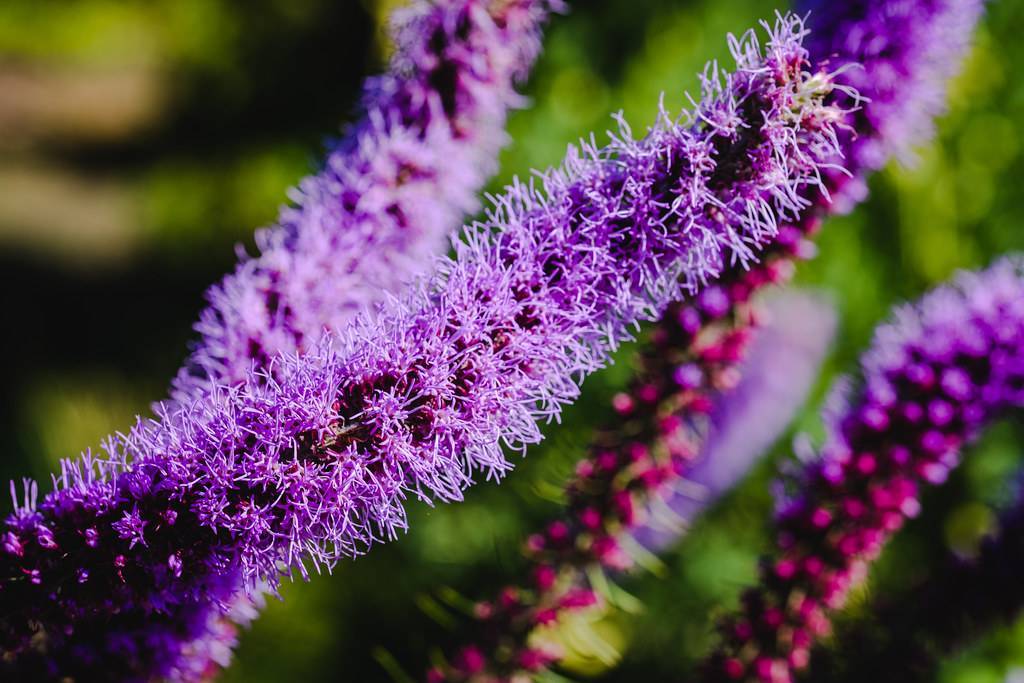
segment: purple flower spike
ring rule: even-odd
[[[960,449],[990,421],[1006,411],[1024,406],[1024,260],[1007,258],[983,272],[962,274],[954,284],[937,289],[915,305],[898,309],[892,322],[878,329],[873,345],[862,359],[862,383],[841,406],[836,401],[827,423],[828,436],[818,459],[806,465],[791,496],[781,501],[776,522],[778,555],[763,564],[761,586],[744,594],[742,612],[722,625],[723,645],[706,667],[706,680],[787,683],[808,665],[811,645],[830,630],[828,612],[843,605],[851,588],[860,583],[889,537],[920,510],[919,489],[925,483],[941,483],[959,460]]]
[[[562,405],[576,399],[582,377],[605,364],[614,345],[628,338],[637,321],[657,317],[671,300],[696,291],[729,264],[749,262],[776,238],[778,223],[798,220],[828,163],[835,158],[837,126],[845,113],[828,102],[834,87],[828,74],[807,72],[801,20],[781,17],[762,51],[752,31],[732,45],[739,69],[731,74],[709,69],[700,106],[676,120],[663,113],[645,137],[636,140],[625,127],[607,148],[572,149],[564,165],[530,184],[516,183],[497,199],[487,221],[468,228],[455,246],[456,258],[439,260],[435,276],[348,327],[339,337],[328,335],[304,355],[282,354],[240,383],[214,387],[202,398],[163,405],[154,419],[107,440],[107,457],[64,461],[55,490],[36,505],[31,497],[9,517],[0,559],[0,643],[6,668],[32,659],[52,676],[64,675],[55,662],[69,638],[85,625],[102,625],[121,613],[185,616],[196,604],[232,605],[239,579],[251,592],[274,586],[284,577],[323,571],[406,528],[405,499],[456,501],[478,472],[497,477],[510,469],[501,446],[517,449],[541,439],[536,421],[558,418]],[[51,531],[56,550],[37,543],[40,525]],[[196,631],[210,623],[196,618]]]
[[[207,294],[210,304],[195,327],[202,339],[174,383],[174,398],[188,402],[212,383],[240,383],[252,367],[264,368],[277,354],[301,352],[314,348],[323,334],[342,330],[356,313],[372,306],[426,269],[456,226],[478,209],[477,193],[496,168],[499,148],[507,141],[504,126],[509,108],[522,104],[514,80],[525,75],[540,50],[540,29],[551,11],[562,7],[561,0],[422,0],[394,14],[393,34],[396,51],[388,73],[368,81],[362,100],[364,115],[328,156],[320,172],[303,180],[290,196],[296,205],[282,210],[279,226],[257,232],[258,257],[248,259]]]
[[[837,81],[855,89],[867,104],[858,111],[852,134],[844,135],[843,146],[848,152],[847,167],[856,175],[839,196],[848,202],[860,200],[866,191],[862,174],[882,168],[893,156],[905,162],[912,160],[914,147],[928,141],[934,133],[934,120],[946,110],[946,84],[959,70],[984,7],[984,0],[862,0],[842,2],[831,0],[799,0],[796,11],[809,14],[809,25],[812,31],[808,46],[813,62],[827,64],[838,72]]]

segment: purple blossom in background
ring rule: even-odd
[[[563,165],[530,184],[516,183],[496,200],[486,222],[465,229],[453,260],[441,259],[435,276],[351,326],[340,337],[326,336],[303,356],[284,353],[240,383],[214,387],[200,400],[163,405],[159,416],[107,441],[107,457],[64,461],[53,491],[36,504],[30,499],[8,518],[0,550],[0,642],[9,670],[37,654],[50,675],[61,676],[52,654],[77,628],[121,613],[172,614],[205,602],[229,608],[239,576],[249,590],[275,586],[283,576],[319,571],[405,529],[404,500],[458,500],[477,472],[497,477],[510,467],[500,447],[517,449],[540,438],[536,420],[557,418],[561,405],[576,398],[582,378],[605,363],[611,350],[639,320],[657,317],[670,300],[693,291],[732,262],[748,262],[775,238],[779,221],[796,221],[836,151],[836,133],[844,112],[826,101],[835,88],[826,73],[807,73],[799,19],[781,18],[763,52],[751,32],[733,45],[738,64],[736,73],[710,72],[697,110],[676,120],[663,113],[646,136],[636,140],[625,127],[607,148],[572,150]]]
[[[834,407],[827,421],[827,438],[818,458],[807,463],[790,497],[781,501],[776,522],[778,555],[763,565],[761,585],[743,595],[741,612],[722,625],[723,644],[705,667],[706,681],[742,680],[787,683],[809,663],[810,647],[830,630],[828,611],[842,606],[850,589],[862,581],[870,564],[893,533],[920,511],[919,489],[922,484],[940,484],[958,462],[962,445],[972,440],[985,425],[1009,409],[1024,407],[1024,261],[1009,258],[980,273],[963,273],[953,284],[937,289],[915,305],[898,309],[892,322],[879,328],[872,346],[862,358],[862,381],[855,390],[841,383],[850,398]]]
[[[290,196],[296,205],[283,208],[278,226],[257,232],[258,257],[247,259],[207,293],[210,304],[195,327],[202,337],[174,384],[174,397],[185,402],[208,390],[211,383],[241,383],[252,366],[265,368],[276,355],[310,350],[325,333],[342,331],[355,314],[373,305],[428,268],[434,255],[445,250],[448,235],[478,208],[477,194],[496,167],[499,148],[507,141],[504,127],[508,109],[521,103],[513,82],[524,76],[540,50],[540,29],[551,10],[563,8],[562,0],[422,0],[393,14],[394,54],[389,72],[368,81],[361,101],[364,114],[326,158],[322,171],[303,180]]]
[[[820,297],[807,293],[788,292],[772,298],[766,307],[768,319],[755,332],[753,342],[739,368],[740,378],[736,387],[718,395],[710,412],[711,424],[698,456],[683,475],[682,484],[667,491],[659,505],[665,507],[670,522],[689,524],[739,481],[785,430],[812,387],[825,354],[834,336],[837,321],[834,309]],[[660,550],[678,540],[679,532],[672,533],[670,529],[654,527],[643,529],[639,537],[650,550]]]
[[[946,82],[959,65],[982,6],[978,0],[927,5],[882,0],[811,6],[811,60],[837,68],[837,80],[858,86],[838,96],[848,104],[846,125],[838,131],[846,173],[828,173],[826,193],[814,188],[805,196],[814,205],[794,224],[781,226],[780,238],[767,250],[764,261],[749,271],[732,266],[693,302],[671,306],[656,327],[629,392],[615,398],[618,423],[598,430],[591,450],[569,484],[565,514],[527,542],[527,555],[534,570],[531,585],[507,588],[494,600],[483,603],[473,627],[473,643],[462,647],[447,665],[431,668],[427,679],[441,681],[507,680],[549,669],[563,656],[557,650],[531,645],[532,634],[569,612],[593,607],[599,600],[591,578],[593,571],[621,570],[633,564],[636,553],[625,550],[632,533],[645,524],[642,512],[669,495],[674,516],[689,520],[705,506],[706,498],[672,494],[675,489],[694,491],[690,478],[704,483],[711,498],[719,494],[745,470],[741,465],[761,451],[748,444],[739,449],[712,442],[701,458],[711,396],[728,402],[755,320],[746,310],[752,291],[789,278],[796,260],[808,254],[822,216],[847,209],[866,196],[866,176],[895,154],[905,157],[910,147],[931,137],[934,117],[944,110]],[[674,532],[656,535],[662,544],[679,535]],[[741,462],[731,467],[726,456],[734,456]]]
[[[984,7],[984,0],[798,0],[797,12],[810,12],[808,49],[815,63],[824,63],[839,71],[836,81],[854,88],[869,104],[856,111],[852,135],[844,135],[843,146],[848,155],[848,166],[855,174],[837,197],[837,210],[862,199],[866,192],[865,173],[880,169],[894,156],[905,162],[913,159],[913,148],[929,140],[934,135],[934,119],[946,110],[946,89],[949,81],[959,70]]]

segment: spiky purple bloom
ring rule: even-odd
[[[778,555],[763,565],[761,586],[745,593],[740,614],[726,621],[722,628],[723,644],[706,668],[707,681],[746,680],[767,683],[787,683],[808,664],[811,645],[829,630],[828,611],[842,605],[850,588],[859,583],[889,537],[919,511],[918,491],[922,484],[941,484],[958,461],[962,445],[972,440],[987,423],[1007,410],[1024,406],[1024,262],[1009,258],[980,273],[966,273],[926,296],[919,304],[898,309],[892,322],[878,329],[873,345],[862,358],[862,382],[827,420],[827,438],[818,458],[806,464],[792,497],[782,502],[776,522]]]
[[[240,383],[252,366],[265,368],[275,355],[310,350],[324,334],[342,330],[353,317],[426,270],[455,227],[478,208],[477,193],[496,168],[498,151],[507,139],[504,128],[508,110],[522,102],[513,85],[524,75],[540,51],[540,29],[551,10],[563,7],[560,0],[421,0],[393,15],[393,36],[396,50],[389,71],[368,81],[362,99],[363,115],[328,155],[321,171],[304,179],[290,196],[296,204],[283,209],[277,226],[257,232],[258,257],[243,259],[234,272],[208,291],[209,307],[202,312],[195,329],[202,335],[186,366],[174,382],[174,398],[186,401],[207,390],[211,383]]]
[[[984,0],[799,0],[796,11],[810,13],[808,21],[812,32],[807,45],[813,61],[839,71],[836,81],[853,88],[871,105],[859,108],[851,132],[843,134],[843,146],[848,154],[847,166],[855,173],[838,196],[849,201],[860,200],[866,191],[863,174],[882,168],[893,156],[905,162],[913,158],[914,148],[933,137],[935,119],[945,111],[947,83],[959,70],[984,7]]]
[[[611,350],[639,320],[658,316],[670,300],[694,290],[732,261],[746,262],[775,237],[779,221],[794,221],[808,204],[802,195],[820,183],[824,159],[834,159],[836,130],[843,113],[826,101],[834,88],[827,74],[806,72],[800,20],[781,18],[763,54],[752,32],[733,45],[739,68],[735,73],[709,72],[700,106],[676,121],[663,114],[645,137],[637,140],[624,128],[608,147],[572,149],[564,165],[530,184],[516,183],[497,199],[487,221],[466,229],[453,260],[441,259],[436,275],[380,309],[374,319],[362,317],[340,337],[328,336],[303,356],[284,354],[237,385],[215,386],[203,400],[165,404],[154,419],[107,440],[107,457],[66,461],[53,491],[37,505],[23,504],[8,518],[0,555],[0,643],[9,667],[40,650],[54,650],[82,624],[99,624],[127,609],[167,615],[203,602],[228,606],[222,587],[241,577],[247,587],[274,586],[284,577],[323,569],[405,529],[404,499],[457,500],[478,471],[497,477],[510,467],[501,445],[517,449],[540,438],[536,420],[557,418],[562,405],[576,398],[582,378],[605,363]]]

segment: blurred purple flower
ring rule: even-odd
[[[496,167],[499,148],[507,141],[504,126],[509,108],[522,104],[513,82],[526,74],[540,50],[540,29],[551,10],[563,7],[561,0],[422,0],[393,14],[394,54],[389,72],[368,81],[362,99],[363,115],[328,155],[321,171],[303,180],[291,195],[294,205],[282,209],[279,225],[256,233],[259,256],[242,260],[234,272],[208,291],[209,307],[202,312],[195,329],[202,335],[188,362],[175,380],[173,397],[186,402],[208,390],[211,383],[240,383],[252,367],[265,368],[277,354],[301,352],[313,348],[325,333],[341,331],[357,312],[371,307],[425,270],[458,224],[479,208],[477,194]]]
[[[854,88],[869,105],[861,107],[854,115],[855,121],[851,132],[841,133],[848,166],[855,174],[838,195],[836,210],[847,209],[866,195],[865,174],[880,169],[893,157],[905,162],[912,161],[914,148],[934,137],[934,120],[946,110],[946,90],[950,79],[959,71],[970,44],[974,29],[984,9],[985,0],[798,0],[797,12],[810,12],[808,21],[812,31],[807,47],[815,63],[822,63],[837,71],[837,82]]]
[[[702,341],[689,349],[656,343],[643,357],[636,391],[623,395],[629,402],[618,402],[623,421],[617,430],[600,429],[588,457],[580,461],[567,488],[567,505],[561,516],[526,541],[530,581],[504,588],[495,599],[476,604],[472,643],[457,651],[449,665],[428,671],[428,683],[525,679],[558,664],[565,654],[557,643],[536,636],[541,628],[556,624],[570,613],[603,605],[609,596],[592,578],[594,569],[615,573],[632,567],[642,546],[658,551],[679,537],[679,522],[690,519],[763,452],[764,443],[757,443],[711,469],[703,468],[692,482],[690,466],[711,419],[704,415],[717,395],[726,423],[734,414],[724,406],[733,394],[729,376],[734,370],[733,350],[748,337],[746,307],[729,302],[740,332],[737,336],[728,328],[715,335],[713,325],[705,324]],[[750,378],[762,393],[752,397],[740,387],[737,394],[761,405],[771,401],[777,417],[768,416],[772,438],[782,429],[809,384],[831,336],[834,317],[829,309],[807,297],[785,296],[770,309],[782,319],[756,331],[752,358],[777,365],[756,365]],[[656,360],[665,356],[686,355],[692,382],[654,402],[644,393],[645,380],[666,376],[664,365]],[[781,363],[790,370],[784,383],[771,379],[756,379],[761,369],[777,376]],[[471,669],[463,665],[465,652],[473,652],[478,665]],[[658,405],[658,419],[647,413],[638,404]],[[703,485],[699,499],[682,493]],[[711,463],[702,454],[697,468]],[[803,344],[791,339],[799,330]],[[678,486],[684,476],[691,488]],[[664,320],[657,329],[667,331]],[[727,311],[715,308],[718,317]],[[713,301],[719,296],[697,298]]]
[[[828,4],[811,0],[801,8],[810,11],[810,62],[836,69],[836,80],[850,87],[836,96],[848,108],[844,125],[836,131],[845,157],[840,169],[826,170],[826,193],[812,187],[806,197],[814,206],[797,221],[781,226],[779,238],[766,250],[762,262],[749,270],[734,265],[692,301],[671,306],[656,327],[630,390],[613,399],[619,423],[597,430],[591,449],[569,484],[566,514],[526,542],[527,554],[544,580],[525,587],[505,589],[503,598],[486,604],[508,606],[490,609],[480,621],[486,633],[486,655],[483,677],[548,669],[562,657],[547,651],[540,658],[528,639],[536,626],[556,620],[562,610],[559,595],[566,590],[589,590],[591,569],[618,570],[631,565],[635,558],[623,546],[630,542],[630,532],[643,525],[643,510],[691,478],[704,481],[706,498],[716,497],[761,450],[757,448],[730,448],[727,440],[710,443],[711,457],[700,457],[714,396],[731,403],[729,391],[741,375],[739,366],[756,320],[747,309],[751,294],[769,284],[788,280],[796,260],[807,256],[823,215],[847,210],[866,196],[866,177],[895,154],[906,158],[908,149],[932,136],[934,117],[943,112],[947,82],[959,65],[982,7],[980,0],[914,3],[885,0]],[[706,500],[684,495],[673,500],[677,515],[689,520],[703,508]],[[458,681],[474,679],[457,666],[431,669],[433,679]],[[771,425],[770,414],[753,421],[760,426]],[[535,669],[522,664],[515,653],[523,653]],[[656,535],[664,544],[678,533]]]
[[[685,471],[679,483],[663,494],[655,509],[662,508],[667,523],[639,529],[638,540],[655,552],[675,542],[679,535],[670,530],[672,526],[690,523],[741,479],[787,427],[813,385],[822,361],[835,334],[836,316],[833,307],[819,296],[804,292],[786,292],[773,297],[766,306],[767,321],[756,328],[747,354],[739,366],[740,380],[735,387],[717,395],[709,415],[711,422],[699,454]]]
[[[877,593],[862,618],[837,633],[831,640],[832,647],[815,652],[807,680],[840,683],[870,680],[880,683],[903,683],[935,681],[942,663],[950,654],[961,652],[995,627],[1012,625],[1019,617],[1024,604],[1024,585],[1020,580],[1024,567],[1024,500],[1020,492],[1021,476],[1018,472],[1016,500],[1002,515],[997,530],[983,539],[976,555],[967,556],[951,551],[942,561],[918,570],[921,580],[897,595]]]

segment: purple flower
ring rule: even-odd
[[[730,262],[749,262],[775,238],[779,221],[796,221],[809,202],[802,196],[819,185],[823,162],[834,158],[836,129],[844,113],[827,102],[833,87],[827,74],[806,72],[800,20],[781,17],[763,52],[751,32],[733,45],[739,70],[706,78],[702,104],[678,120],[663,113],[645,137],[636,140],[624,126],[608,147],[573,150],[563,165],[530,184],[517,183],[498,197],[485,222],[468,227],[455,246],[455,259],[440,259],[434,276],[301,355],[282,354],[238,384],[214,386],[203,398],[162,405],[158,420],[140,421],[130,433],[109,438],[104,459],[88,455],[64,463],[54,490],[37,505],[19,505],[6,527],[23,549],[22,555],[0,552],[0,640],[10,666],[42,644],[55,652],[68,633],[126,610],[142,615],[184,613],[204,602],[229,608],[240,578],[250,591],[275,586],[283,577],[330,569],[339,558],[355,555],[405,529],[404,499],[457,500],[479,472],[498,477],[510,468],[501,446],[518,449],[541,438],[536,421],[557,418],[562,405],[575,399],[582,377],[601,366],[639,320],[657,317],[670,300],[695,291]],[[131,544],[113,526],[137,508],[146,544]],[[30,542],[39,524],[53,531],[57,551]],[[88,581],[71,580],[79,568],[88,570]],[[84,529],[98,530],[91,544]]]
[[[904,162],[912,160],[914,147],[928,141],[934,133],[934,120],[946,110],[946,84],[959,70],[984,5],[984,0],[861,0],[842,2],[827,0],[799,0],[796,11],[810,13],[808,19],[812,32],[807,47],[815,63],[826,63],[838,72],[836,81],[851,87],[870,105],[859,108],[851,133],[843,133],[843,147],[848,153],[846,167],[855,174],[838,197],[847,202],[860,200],[866,192],[864,173],[880,169],[894,156]]]
[[[505,677],[524,671],[514,654],[529,651],[529,639],[536,626],[558,618],[558,595],[567,590],[589,585],[593,569],[621,570],[635,561],[631,532],[655,548],[678,536],[678,530],[657,532],[645,526],[644,511],[667,508],[675,521],[690,520],[740,476],[788,414],[785,401],[776,401],[777,415],[758,416],[753,432],[755,443],[751,443],[751,427],[728,429],[731,417],[751,401],[761,409],[767,400],[743,386],[741,362],[756,322],[748,306],[751,295],[767,285],[788,280],[796,261],[811,254],[810,238],[816,233],[823,215],[847,209],[864,196],[864,179],[904,143],[919,143],[932,133],[932,118],[942,110],[944,83],[957,66],[981,6],[976,2],[925,8],[882,0],[875,2],[832,3],[811,13],[811,58],[838,67],[838,80],[849,85],[852,75],[883,74],[896,62],[902,68],[899,92],[891,81],[860,78],[855,82],[867,99],[851,89],[837,95],[850,106],[845,126],[837,130],[841,149],[853,158],[842,164],[849,173],[827,173],[827,193],[812,187],[806,197],[814,206],[796,222],[783,226],[761,263],[747,270],[734,264],[690,302],[670,306],[653,331],[630,390],[612,399],[618,418],[614,424],[598,429],[591,449],[568,486],[567,506],[561,519],[526,540],[527,555],[546,579],[516,589],[518,598],[512,609],[492,610],[473,629],[475,639],[481,627],[486,635],[487,675]],[[436,680],[473,680],[460,666],[432,669]],[[773,374],[768,367],[754,374],[753,382],[769,381]],[[911,31],[900,31],[909,14],[921,20]],[[708,412],[727,427],[709,431]],[[704,485],[701,497],[694,496],[694,481]],[[884,17],[900,20],[887,29]],[[548,654],[545,667],[561,658]],[[732,391],[738,380],[743,388],[735,397]],[[866,30],[873,33],[870,41],[862,41]]]
[[[840,383],[841,398],[834,400],[827,419],[827,437],[819,458],[805,465],[791,495],[781,500],[776,522],[778,556],[764,563],[761,586],[745,594],[741,613],[725,622],[721,631],[725,642],[707,667],[708,680],[752,680],[774,683],[789,681],[808,664],[811,644],[829,630],[828,611],[842,605],[850,588],[862,581],[868,566],[891,535],[920,510],[919,489],[924,483],[941,483],[959,460],[961,447],[999,414],[1024,404],[1024,262],[1009,258],[980,273],[964,273],[952,284],[935,290],[917,304],[897,309],[892,322],[877,329],[873,345],[862,358],[862,381],[856,386]]]
[[[396,50],[389,72],[368,81],[363,97],[364,115],[329,154],[321,171],[303,180],[290,196],[295,204],[282,210],[279,226],[257,232],[258,257],[247,259],[207,294],[210,304],[195,327],[202,337],[174,385],[174,398],[188,402],[212,384],[241,382],[251,367],[264,368],[277,354],[309,351],[325,333],[341,331],[356,313],[375,304],[426,269],[463,217],[478,210],[477,194],[496,166],[497,153],[506,140],[504,126],[508,109],[521,103],[513,82],[524,75],[540,50],[539,31],[551,9],[562,8],[561,0],[514,0],[498,3],[481,0],[420,1],[394,14],[393,31]]]

